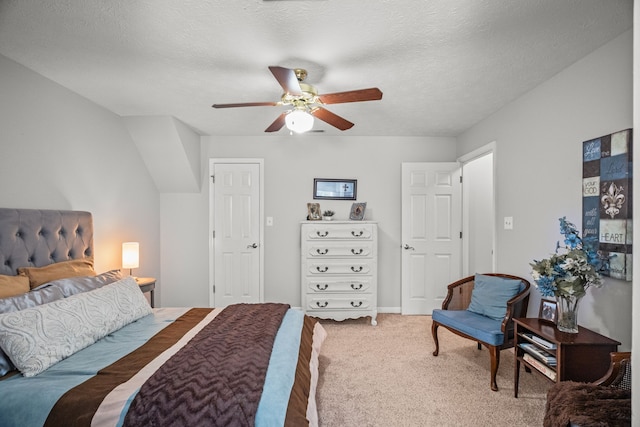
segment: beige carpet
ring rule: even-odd
[[[371,327],[369,317],[341,322],[321,320],[328,333],[320,354],[320,378],[318,388],[318,404],[320,427],[408,426],[542,426],[546,392],[551,384],[534,373],[528,374],[521,368],[519,396],[516,400],[513,395],[514,358],[512,349],[502,351],[497,380],[499,392],[492,392],[489,384],[490,364],[488,351],[484,348],[478,351],[475,343],[457,336],[443,328],[439,328],[440,356],[433,357],[434,344],[431,335],[431,316],[403,316],[396,314],[383,314],[378,316],[378,326]]]

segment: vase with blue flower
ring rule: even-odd
[[[561,332],[578,333],[578,309],[580,301],[590,286],[602,287],[602,279],[599,271],[602,261],[599,257],[597,252],[584,244],[575,225],[568,221],[564,217],[559,219],[560,223],[560,231],[564,238],[564,247],[558,241],[555,253],[548,258],[534,261],[531,265],[533,269],[531,273],[536,286],[540,291],[543,297],[555,297],[557,304],[557,327]]]

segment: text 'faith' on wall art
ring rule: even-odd
[[[622,131],[583,142],[583,241],[597,250],[604,261],[602,274],[614,278],[632,281],[632,128]]]

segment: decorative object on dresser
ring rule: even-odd
[[[340,320],[370,316],[372,325],[377,325],[377,222],[364,222],[356,224],[348,221],[334,221],[330,224],[307,222],[301,224],[301,259],[302,307],[308,315],[321,318]]]
[[[363,203],[353,203],[350,212],[350,220],[364,220],[365,212],[367,203],[365,202],[361,202]]]
[[[307,209],[308,213],[307,216],[307,220],[321,220],[322,218],[320,207],[320,203],[307,203]]]
[[[581,326],[577,334],[560,332],[553,324],[539,318],[513,318],[516,333],[514,349],[515,353],[514,396],[518,397],[520,366],[522,362],[528,370],[533,370],[542,375],[552,382],[569,381],[580,381],[587,382],[596,380],[605,374],[609,366],[609,354],[616,351],[620,342],[611,339]]]
[[[525,315],[528,307],[530,283],[526,279],[512,275],[492,273],[470,276],[448,285],[448,292],[441,309],[432,310],[432,334],[435,345],[434,357],[439,355],[439,344],[437,332],[439,326],[443,326],[452,332],[460,336],[477,342],[478,350],[483,344],[489,351],[491,360],[490,385],[493,392],[498,390],[496,379],[500,358],[500,350],[514,346],[514,334],[512,318]]]
[[[335,215],[335,212],[331,210],[326,210],[322,213],[323,217],[323,220],[332,220],[334,215]]]

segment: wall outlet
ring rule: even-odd
[[[504,229],[507,230],[512,230],[513,228],[513,217],[504,217]]]

